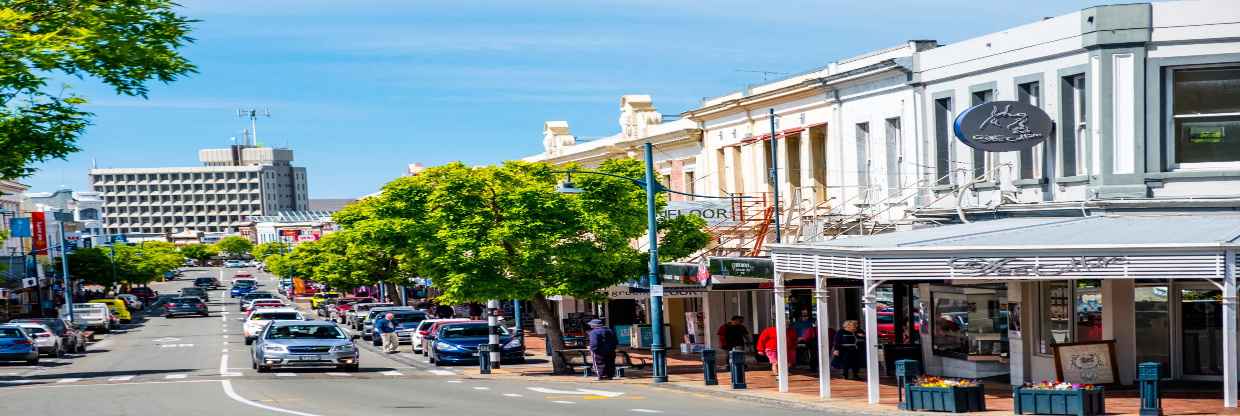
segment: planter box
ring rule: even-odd
[[[935,411],[956,413],[980,411],[985,411],[984,389],[981,385],[965,387],[922,387],[910,384],[905,386],[905,397],[907,410]]]
[[[1103,388],[1097,388],[1086,390],[1052,390],[1017,388],[1013,391],[1014,405],[1014,414],[1061,415],[1089,416],[1105,414],[1105,405]]]

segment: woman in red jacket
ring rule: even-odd
[[[778,344],[776,327],[772,326],[764,329],[759,336],[756,347],[758,353],[765,356],[771,363],[771,369],[773,374],[778,374]],[[785,331],[786,345],[785,350],[790,369],[796,361],[796,352],[797,338],[796,331],[790,327]]]

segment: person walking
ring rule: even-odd
[[[719,327],[716,334],[718,337],[721,348],[725,351],[730,351],[738,347],[742,349],[746,347],[748,339],[750,335],[749,331],[744,325],[744,317],[739,316],[732,316],[731,319]]]
[[[440,303],[435,308],[435,314],[437,318],[442,319],[449,319],[454,317],[454,311],[451,306],[446,304]]]
[[[766,357],[771,362],[771,370],[773,374],[778,375],[778,332],[775,326],[771,326],[762,331],[757,342],[757,353]],[[796,360],[796,347],[797,337],[796,332],[793,328],[789,327],[785,329],[786,346],[785,351],[790,369],[795,366]]]
[[[616,349],[618,344],[618,340],[614,332],[609,328],[604,325],[602,321],[597,318],[588,322],[591,329],[588,334],[589,349],[592,355],[593,370],[596,375],[598,380],[610,380],[614,378],[615,372],[615,367]]]
[[[380,334],[383,349],[386,353],[391,354],[396,353],[398,348],[399,339],[396,333],[396,327],[393,321],[394,313],[386,313],[382,318],[378,319],[374,322],[375,330]]]
[[[859,331],[859,323],[855,320],[848,320],[843,323],[843,329],[835,333],[833,341],[832,366],[841,370],[845,379],[855,379],[860,380],[860,370],[865,357],[864,344],[865,346],[864,334]]]

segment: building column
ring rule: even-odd
[[[1236,258],[1234,250],[1225,251],[1225,265],[1223,271],[1223,361],[1224,407],[1233,408],[1237,407],[1237,315],[1236,298],[1237,294],[1236,279]]]
[[[827,399],[831,398],[831,388],[830,384],[831,368],[830,363],[832,358],[829,346],[830,342],[828,327],[831,321],[827,304],[828,296],[826,281],[822,276],[816,275],[814,296],[816,301],[816,313],[817,317],[816,328],[817,348],[820,384],[819,392],[820,398]]]
[[[874,290],[878,283],[867,278],[864,282],[863,306],[865,323],[864,329],[866,348],[866,361],[867,395],[868,403],[873,404],[879,403],[880,380],[879,375],[877,311],[877,301]]]
[[[788,379],[789,375],[788,368],[787,340],[786,333],[787,329],[785,289],[784,282],[784,274],[776,271],[774,283],[775,323],[777,346],[776,362],[778,367],[778,391],[784,393],[789,392],[789,383]]]
[[[1136,329],[1134,317],[1135,311],[1134,298],[1135,282],[1130,279],[1104,279],[1102,290],[1103,339],[1116,340],[1116,357],[1120,380],[1120,384],[1131,385],[1135,377],[1136,364]]]

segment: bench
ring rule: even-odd
[[[592,355],[588,349],[575,349],[570,350],[555,351],[556,355],[568,366],[570,372],[574,373],[578,372],[577,367],[581,367],[580,371],[585,378],[593,375],[593,368]],[[630,369],[640,370],[645,368],[648,364],[644,358],[638,357],[635,364],[634,359],[627,351],[616,350],[616,377],[624,377],[625,370]]]

